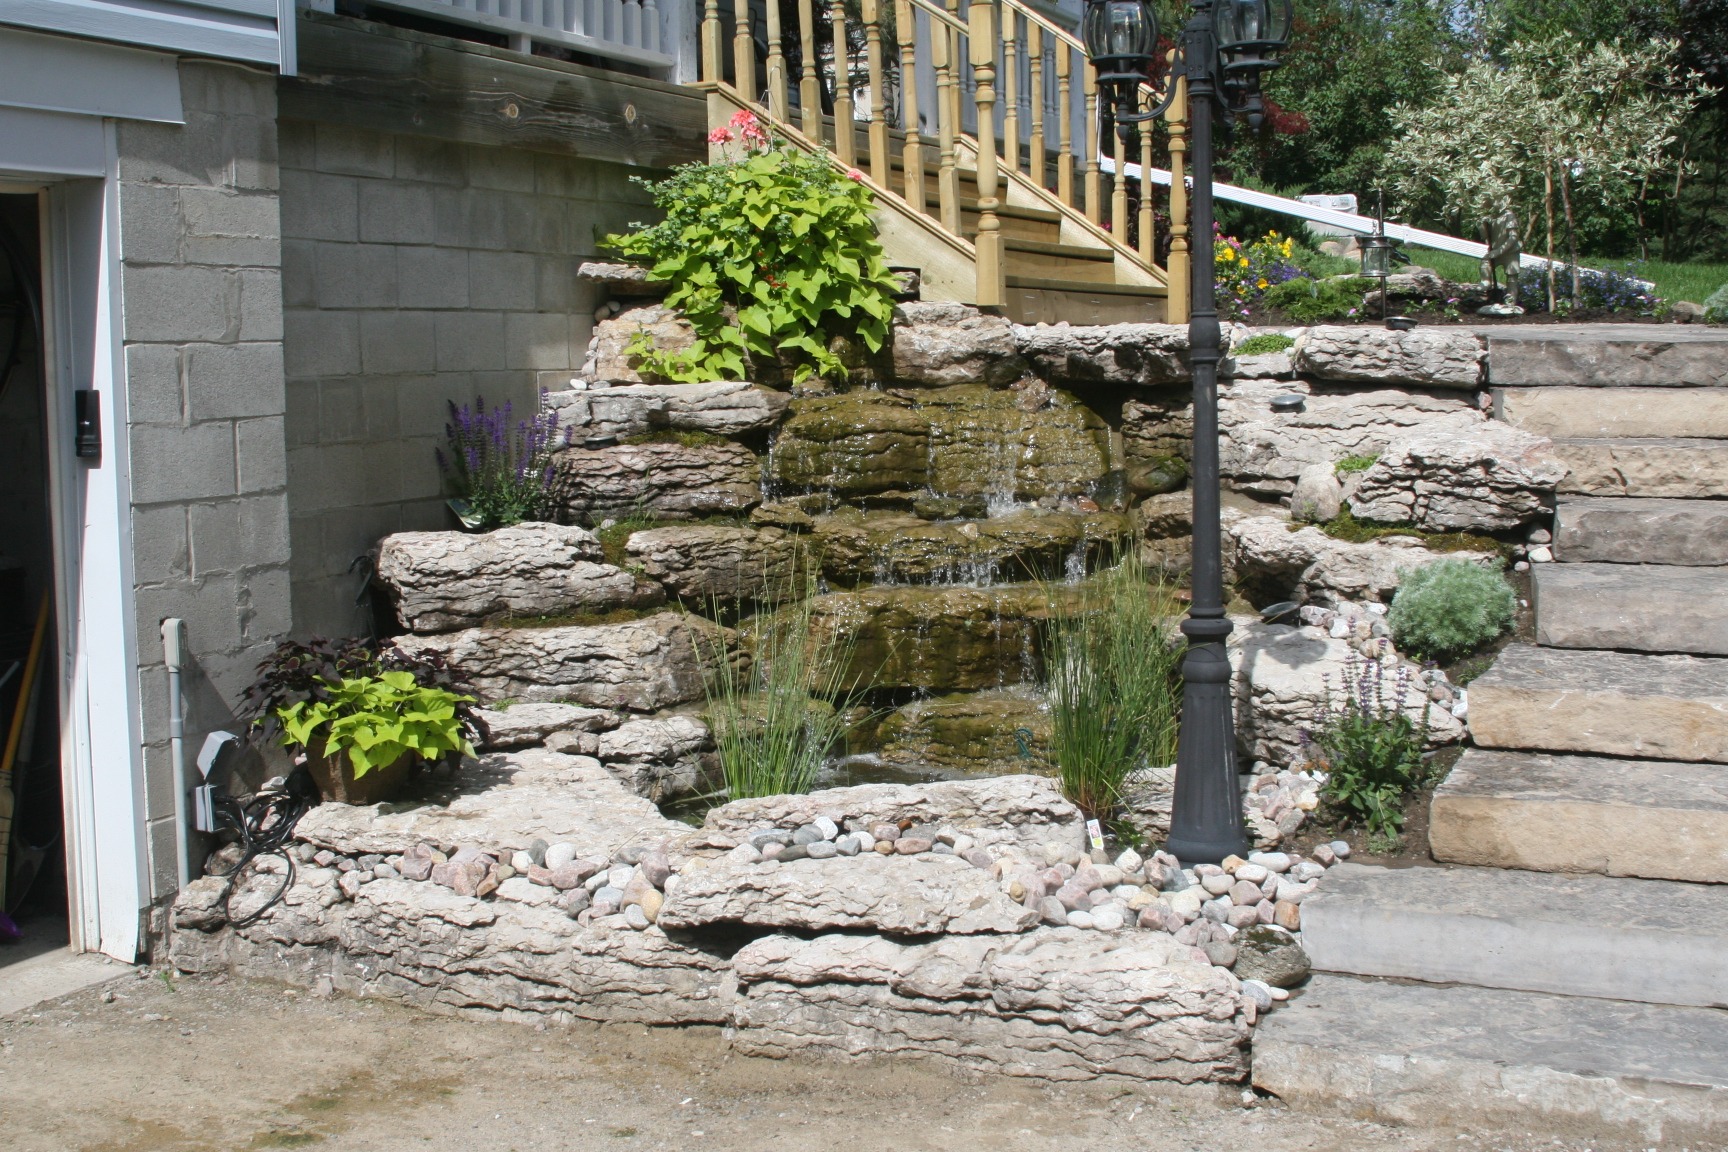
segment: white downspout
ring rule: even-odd
[[[170,618],[162,621],[161,632],[168,679],[169,707],[168,729],[173,773],[176,859],[178,888],[183,890],[189,885],[191,875],[186,807],[188,788],[185,759],[182,682],[184,623],[180,618]]]

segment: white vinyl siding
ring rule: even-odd
[[[284,62],[278,31],[279,0],[0,0],[0,24],[4,24],[177,52],[275,66]]]

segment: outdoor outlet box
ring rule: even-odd
[[[194,789],[194,825],[199,832],[214,833],[220,830],[215,809],[215,797],[217,786],[210,779],[225,749],[240,742],[238,737],[228,731],[216,731],[208,734],[197,758],[197,765],[205,782]]]

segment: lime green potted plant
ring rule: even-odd
[[[416,765],[454,761],[474,754],[474,739],[485,735],[470,695],[462,691],[463,681],[435,654],[413,658],[392,648],[376,650],[360,642],[334,642],[316,639],[308,644],[285,642],[259,667],[260,676],[246,697],[254,734],[304,753],[307,769],[327,801],[368,805],[399,795]]]

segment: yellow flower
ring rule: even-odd
[[[1268,287],[1268,281],[1264,278],[1259,278],[1256,283],[1257,288],[1263,290]]]
[[[1249,267],[1250,261],[1246,255],[1243,255],[1238,258],[1242,267]]]

